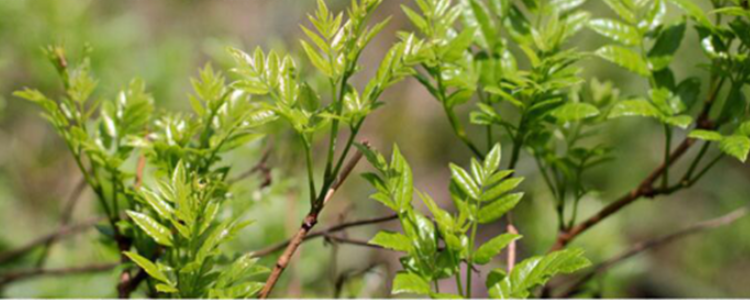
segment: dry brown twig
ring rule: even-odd
[[[642,252],[657,248],[673,241],[709,230],[729,225],[742,218],[748,215],[748,207],[743,207],[717,218],[693,224],[673,233],[637,243],[625,251],[607,260],[596,265],[586,274],[581,277],[572,284],[562,293],[556,296],[556,298],[567,298],[579,292],[584,284],[597,275],[602,273],[608,270],[614,266]]]
[[[270,294],[281,275],[286,268],[293,255],[304,240],[313,227],[317,224],[319,215],[326,205],[332,198],[334,194],[340,187],[363,156],[361,152],[357,151],[344,167],[338,177],[327,191],[321,205],[311,205],[310,211],[303,221],[298,231],[290,241],[283,254],[278,259],[274,268],[260,293],[260,299],[267,298]],[[367,142],[362,143],[367,146]]]

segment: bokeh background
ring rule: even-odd
[[[257,46],[299,53],[300,24],[309,25],[305,15],[316,8],[313,0],[256,0],[174,1],[0,0],[0,252],[16,247],[58,228],[61,211],[81,176],[62,142],[32,104],[11,96],[12,92],[27,86],[58,94],[60,86],[52,66],[45,59],[40,48],[57,42],[66,46],[74,57],[85,44],[93,46],[92,65],[100,84],[95,97],[109,99],[134,76],[144,78],[160,109],[188,110],[189,78],[208,62],[225,71],[232,65],[224,50],[227,45],[250,50]],[[681,240],[654,251],[643,253],[592,281],[592,288],[603,297],[750,297],[750,220],[744,219],[731,226]],[[643,199],[584,235],[576,244],[585,247],[587,256],[596,263],[614,255],[635,242],[668,233],[692,223],[721,215],[750,201],[750,168],[733,160],[725,160],[692,189],[652,201]],[[449,161],[466,165],[471,153],[454,137],[438,103],[410,78],[389,90],[382,98],[388,104],[370,116],[361,135],[384,153],[397,143],[414,169],[416,186],[448,206]],[[391,277],[399,267],[396,254],[374,249],[328,243],[321,239],[306,243],[285,274],[279,292],[290,297],[387,297]],[[258,192],[258,178],[238,183],[232,208],[257,221],[225,250],[232,252],[246,252],[260,249],[289,237],[308,208],[306,198],[299,195],[304,186],[299,146],[287,130],[273,130],[269,140],[274,147],[269,163],[273,170],[273,186]],[[613,147],[617,159],[591,173],[590,180],[600,191],[583,199],[581,213],[586,217],[636,184],[661,161],[663,142],[660,126],[644,119],[622,119],[608,123],[601,140]],[[544,252],[554,240],[556,229],[552,200],[531,160],[522,160],[517,172],[528,178],[521,187],[528,194],[514,216],[524,237],[520,244],[521,258]],[[0,294],[6,297],[115,297],[116,271],[84,275],[35,278],[3,286]],[[322,217],[321,228],[345,220],[386,215],[389,211],[367,197],[372,191],[363,179],[353,176]],[[73,266],[115,260],[117,254],[98,244],[99,236],[94,229],[52,247],[47,267]],[[410,27],[398,6],[408,1],[386,0],[376,15],[379,20],[393,14],[391,25],[379,35],[361,60],[366,70],[372,70],[395,39],[395,31]],[[585,62],[587,80],[611,81],[626,94],[645,94],[646,83],[603,61],[592,59]],[[689,30],[673,67],[677,78],[708,75],[697,65],[705,61],[694,31]],[[237,172],[251,168],[269,143],[261,143],[242,148],[229,158]],[[92,217],[98,209],[89,190],[85,192],[73,216],[74,222]],[[580,50],[595,50],[602,40],[586,30],[573,41]],[[35,252],[19,260],[0,266],[0,272],[34,266]],[[371,227],[348,231],[348,237],[367,241],[379,228]],[[613,16],[599,0],[589,0],[586,6],[595,16]],[[343,10],[349,1],[327,0],[332,10]],[[484,239],[503,230],[500,224],[480,232]],[[361,85],[373,71],[366,71],[353,80]],[[480,297],[484,290],[481,281],[474,287]],[[442,291],[453,290],[452,283],[446,281]],[[368,170],[364,163],[355,172]],[[695,0],[706,7],[708,0]],[[272,265],[272,257],[263,262]]]

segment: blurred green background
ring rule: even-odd
[[[66,45],[74,58],[87,43],[93,47],[92,66],[101,83],[95,97],[110,98],[134,76],[143,77],[161,109],[188,110],[189,78],[208,62],[225,71],[232,66],[223,48],[230,45],[249,50],[259,45],[299,53],[300,24],[308,25],[305,15],[315,9],[315,0],[274,0],[172,1],[0,0],[0,216],[0,251],[11,249],[58,228],[61,211],[81,176],[62,142],[32,104],[12,97],[11,93],[26,86],[57,94],[62,88],[40,48],[55,43]],[[652,252],[646,252],[593,281],[592,286],[605,297],[750,297],[750,220],[742,220],[731,226],[681,240]],[[613,256],[635,242],[668,233],[695,222],[716,217],[750,201],[750,169],[733,160],[726,160],[692,189],[652,201],[643,199],[584,235],[576,244],[584,247],[594,263]],[[465,165],[471,154],[453,135],[439,105],[411,78],[389,90],[383,97],[387,105],[368,118],[362,136],[383,152],[389,152],[392,144],[397,143],[414,169],[416,186],[448,206],[449,161]],[[386,297],[391,276],[400,268],[394,253],[317,241],[306,243],[284,276],[280,292],[289,297],[334,297],[336,290],[344,297]],[[288,131],[275,130],[269,139],[274,147],[269,164],[274,168],[272,188],[257,192],[258,179],[238,184],[232,210],[247,210],[248,217],[257,220],[226,251],[237,252],[255,251],[289,237],[308,208],[301,194],[300,152]],[[662,130],[655,122],[626,118],[609,123],[601,140],[614,147],[617,159],[591,173],[590,180],[601,191],[583,200],[581,213],[586,217],[636,184],[662,160]],[[522,258],[544,252],[554,240],[556,227],[552,201],[531,160],[522,160],[517,172],[528,178],[521,187],[528,195],[514,217],[524,238],[520,245]],[[4,297],[115,297],[116,271],[95,274],[36,278],[4,286],[1,292]],[[363,179],[353,177],[322,216],[321,228],[345,220],[386,215],[388,211],[367,197],[372,191]],[[47,267],[61,267],[116,260],[116,254],[99,245],[97,232],[92,230],[53,246]],[[394,39],[396,31],[409,26],[398,5],[409,1],[386,0],[378,12],[378,20],[393,14],[393,20],[361,58],[366,71],[353,82],[364,83]],[[591,59],[585,62],[587,80],[612,81],[625,95],[645,93],[646,83],[601,60]],[[708,75],[697,65],[705,61],[694,31],[689,31],[673,67],[677,78]],[[251,168],[265,147],[258,143],[238,151],[230,158],[236,172]],[[91,217],[97,210],[92,194],[87,190],[74,215],[74,223]],[[602,40],[587,30],[573,41],[580,50],[595,50]],[[34,266],[34,254],[0,267],[0,272]],[[613,15],[599,0],[589,0],[586,6],[596,17]],[[349,237],[367,241],[378,229],[373,227],[348,231]],[[327,1],[333,10],[343,10],[349,1]],[[481,233],[485,238],[504,229],[500,224]],[[452,283],[446,282],[443,290],[453,290]],[[482,282],[473,287],[482,295]],[[356,171],[366,171],[364,163]]]

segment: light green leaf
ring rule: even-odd
[[[713,28],[713,25],[710,20],[707,16],[703,9],[693,2],[693,0],[669,0],[674,4],[680,8],[697,22],[704,27],[709,28]]]
[[[158,292],[165,293],[178,293],[179,291],[178,289],[172,286],[161,283],[157,284],[156,283],[155,287]]]
[[[601,48],[596,51],[595,54],[602,58],[618,65],[641,76],[645,77],[649,76],[650,72],[646,63],[641,57],[640,55],[629,49],[619,46],[609,45]]]
[[[522,237],[521,235],[515,234],[503,234],[492,239],[481,246],[479,248],[474,254],[473,262],[482,265],[489,263],[493,257],[497,256],[504,248],[512,242]]]
[[[635,14],[632,9],[632,5],[626,5],[623,0],[604,0],[605,3],[616,13],[624,20],[629,23],[634,24],[636,20]]]
[[[523,261],[516,266],[509,275],[500,282],[490,287],[489,293],[492,298],[500,298],[504,299],[513,298],[527,298],[530,294],[530,290],[539,285],[543,285],[553,276],[557,274],[572,273],[591,264],[583,255],[583,250],[578,248],[573,248],[554,252],[544,256],[539,256],[530,258]]]
[[[393,282],[392,293],[397,294],[408,293],[422,295],[426,295],[430,293],[430,287],[428,281],[417,275],[413,273],[399,272],[395,277]]]
[[[313,48],[308,43],[304,41],[300,41],[303,48],[309,59],[313,65],[327,77],[333,77],[333,72],[331,66],[328,61],[324,60],[322,56]]]
[[[485,171],[491,174],[495,172],[499,168],[502,156],[502,148],[500,143],[496,143],[487,155],[484,160],[483,165]]]
[[[713,131],[697,129],[690,132],[688,136],[690,138],[703,140],[708,141],[719,141],[723,139],[723,136],[719,133],[715,131]]]
[[[172,236],[168,228],[158,222],[149,216],[144,214],[132,211],[127,211],[128,216],[148,235],[152,238],[159,244],[166,246],[172,246]]]
[[[661,114],[657,108],[647,100],[639,99],[634,100],[625,100],[617,103],[612,109],[608,117],[611,118],[615,118],[625,116],[633,116],[656,117],[660,117]]]
[[[123,252],[127,257],[135,263],[154,279],[167,283],[170,283],[167,277],[157,266],[157,265],[152,262],[146,258],[134,252],[130,251],[125,251],[127,252]]]
[[[723,138],[720,143],[719,147],[721,151],[738,159],[742,162],[746,162],[748,154],[750,151],[750,138],[745,136],[737,135],[734,135]]]
[[[412,240],[406,236],[398,232],[380,231],[367,243],[371,244],[381,246],[388,249],[405,252],[410,252],[412,249]]]
[[[450,164],[451,171],[454,182],[469,196],[474,199],[479,199],[480,195],[480,191],[477,185],[468,173],[462,168],[454,164]]]
[[[159,216],[165,219],[170,219],[173,214],[173,208],[165,201],[164,201],[160,195],[148,189],[144,189],[141,193],[144,199],[153,209]]]
[[[524,193],[513,193],[505,196],[495,201],[488,205],[482,207],[478,214],[478,222],[482,224],[490,223],[502,217],[506,213],[516,206],[518,202],[522,199]]]
[[[523,177],[516,177],[507,179],[496,185],[490,188],[482,194],[479,200],[482,202],[487,202],[492,201],[498,198],[508,192],[516,188],[524,179]]]
[[[636,27],[614,20],[606,19],[594,19],[589,22],[589,27],[601,35],[628,46],[635,46],[640,45],[642,38]]]
[[[598,109],[594,106],[590,104],[586,103],[567,103],[553,110],[550,114],[554,117],[560,122],[564,123],[582,120],[588,118],[596,116],[600,113]]]
[[[681,115],[677,116],[665,117],[664,122],[670,125],[682,128],[683,129],[687,128],[692,122],[693,120],[691,116],[685,115]]]

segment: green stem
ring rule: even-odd
[[[471,234],[469,242],[469,254],[467,262],[467,267],[466,284],[467,282],[466,291],[466,298],[471,298],[472,284],[472,277],[474,249],[477,230],[477,223],[475,220],[472,225]]]
[[[663,180],[662,184],[663,188],[667,188],[669,183],[669,173],[671,145],[672,132],[669,126],[665,124],[664,127],[666,140],[664,154],[664,163],[665,167],[663,175]]]
[[[705,155],[710,145],[709,141],[704,143],[698,154],[691,164],[688,170],[685,174],[682,180],[683,181],[690,181],[699,163]]]
[[[307,169],[310,196],[311,206],[316,206],[316,198],[315,181],[313,171],[312,153],[311,149],[310,144],[306,137],[300,134],[303,144],[305,152],[306,165]]]

